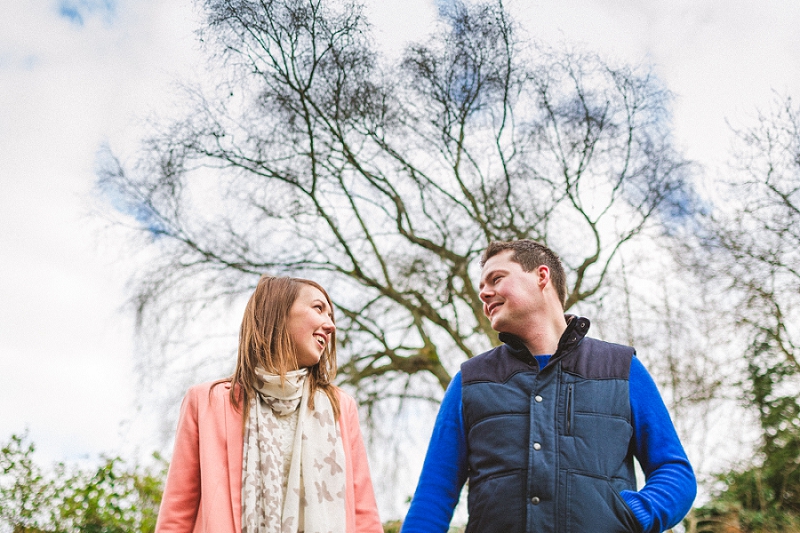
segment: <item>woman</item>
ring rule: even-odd
[[[182,404],[175,445],[155,532],[262,533],[382,533],[354,400],[331,383],[336,371],[335,330],[332,304],[325,290],[315,282],[293,278],[262,276],[246,307],[240,333],[237,362],[234,374],[228,379],[191,387]]]

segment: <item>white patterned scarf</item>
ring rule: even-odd
[[[308,409],[309,387],[308,368],[287,373],[283,386],[279,376],[268,374],[259,368],[258,397],[251,401],[249,415],[245,428],[242,471],[242,533],[345,533],[345,465],[343,444],[330,401],[323,391],[316,392],[313,412]],[[280,436],[274,433],[278,427],[277,418],[293,414],[299,408],[299,412],[287,481],[278,467],[281,457]]]

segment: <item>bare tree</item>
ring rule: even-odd
[[[638,356],[656,381],[701,484],[708,488],[716,482],[715,475],[732,461],[740,459],[743,449],[750,449],[757,436],[757,420],[741,408],[741,380],[748,367],[741,357],[742,337],[734,331],[734,322],[726,311],[731,302],[728,294],[676,260],[674,234],[666,238],[655,237],[625,250],[623,267],[604,297],[588,314],[601,329],[600,337],[635,346]],[[732,416],[737,420],[737,425],[731,425]]]
[[[718,183],[701,224],[687,241],[681,259],[712,288],[725,297],[718,319],[739,342],[730,349],[739,360],[737,401],[755,418],[754,428],[760,438],[742,461],[718,476],[712,503],[696,511],[695,520],[728,522],[746,530],[792,530],[800,515],[800,462],[797,457],[800,446],[800,367],[797,350],[800,339],[800,172],[800,110],[791,99],[778,97],[769,112],[759,112],[755,126],[736,131],[732,168],[726,180]]]
[[[741,327],[748,332],[749,342],[766,341],[773,345],[775,354],[798,375],[800,370],[797,352],[800,341],[800,329],[797,325],[800,317],[800,110],[789,97],[779,100],[768,113],[759,113],[757,126],[736,132],[738,142],[735,148],[733,176],[719,191],[716,208],[708,213],[706,225],[700,233],[702,252],[694,265],[705,275],[729,291],[736,300],[730,309]]]
[[[452,3],[440,11],[440,28],[428,41],[408,47],[400,64],[390,65],[375,51],[366,21],[358,4],[299,0],[205,0],[207,21],[202,33],[221,81],[213,90],[187,90],[191,112],[148,139],[134,164],[124,165],[108,152],[99,180],[116,209],[133,217],[152,251],[151,266],[135,279],[135,303],[143,331],[181,332],[173,326],[215,304],[248,294],[261,272],[304,274],[322,280],[331,291],[338,308],[344,379],[360,388],[362,401],[398,396],[437,397],[461,362],[497,342],[483,311],[475,285],[475,259],[490,240],[534,238],[560,251],[570,278],[568,305],[596,300],[619,264],[620,251],[649,228],[662,232],[681,222],[692,206],[687,163],[671,146],[668,124],[669,94],[646,69],[611,66],[594,55],[552,50],[525,40],[501,2]]]

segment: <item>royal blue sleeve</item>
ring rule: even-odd
[[[622,491],[622,496],[642,526],[645,533],[661,532],[678,524],[689,511],[696,496],[697,486],[695,476],[664,403],[654,381],[640,361],[634,356],[631,365],[629,380],[630,400],[634,430],[635,454],[645,475],[645,485],[638,491]]]
[[[402,533],[446,533],[448,529],[463,486],[467,477],[466,441],[465,437],[462,410],[461,393],[462,385],[460,372],[454,376],[446,391],[438,413],[418,484],[408,512],[402,527]]]

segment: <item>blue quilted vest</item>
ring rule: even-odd
[[[619,493],[623,490],[636,490],[632,445],[632,429],[628,381],[631,360],[635,353],[632,348],[584,337],[590,326],[588,319],[575,317],[571,319],[549,364],[540,371],[538,363],[517,338],[500,334],[505,344],[465,362],[461,367],[463,412],[468,450],[469,481],[467,533],[589,533],[640,532],[641,528]]]

